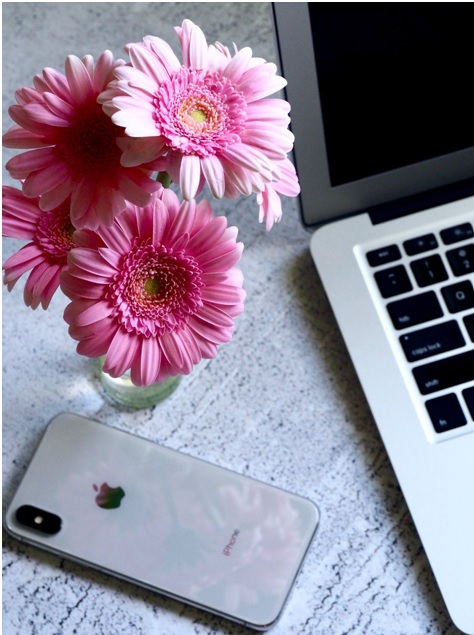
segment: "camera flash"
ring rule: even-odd
[[[38,525],[42,523],[43,521],[43,517],[38,515],[34,519],[34,523]]]

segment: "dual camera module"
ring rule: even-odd
[[[30,505],[23,505],[18,508],[15,515],[17,522],[32,529],[36,530],[44,534],[51,535],[57,534],[61,530],[62,521],[60,517],[52,513]]]

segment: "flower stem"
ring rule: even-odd
[[[158,172],[156,179],[158,182],[162,184],[164,188],[169,188],[172,181],[168,173],[166,172]]]

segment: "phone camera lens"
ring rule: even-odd
[[[61,518],[55,514],[46,511],[30,505],[22,505],[16,512],[16,520],[21,524],[45,534],[53,535],[59,532],[61,528],[62,522]]]

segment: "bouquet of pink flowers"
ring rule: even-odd
[[[98,58],[67,56],[64,74],[48,67],[34,78],[34,87],[19,89],[8,112],[15,123],[3,137],[3,146],[23,150],[5,165],[20,187],[3,186],[3,235],[30,241],[4,263],[4,281],[10,291],[22,275],[29,272],[23,293],[26,306],[47,308],[58,287],[70,300],[64,314],[72,338],[78,341],[77,353],[90,357],[105,357],[104,371],[117,378],[130,369],[133,383],[144,386],[173,375],[189,373],[199,360],[216,356],[218,346],[231,340],[235,317],[242,312],[245,295],[238,263],[243,247],[237,240],[237,228],[227,226],[226,217],[214,215],[207,199],[196,200],[206,186],[213,198],[256,195],[260,219],[269,230],[282,214],[280,195],[295,196],[299,193],[298,177],[287,155],[293,148],[293,137],[288,128],[290,105],[283,99],[269,97],[286,86],[285,80],[277,75],[275,65],[253,56],[250,48],[235,49],[233,54],[221,43],[209,46],[201,29],[187,19],[176,30],[182,50],[182,63],[164,40],[151,36],[125,47],[130,62],[115,59],[109,50]],[[172,181],[178,193],[168,187]]]

